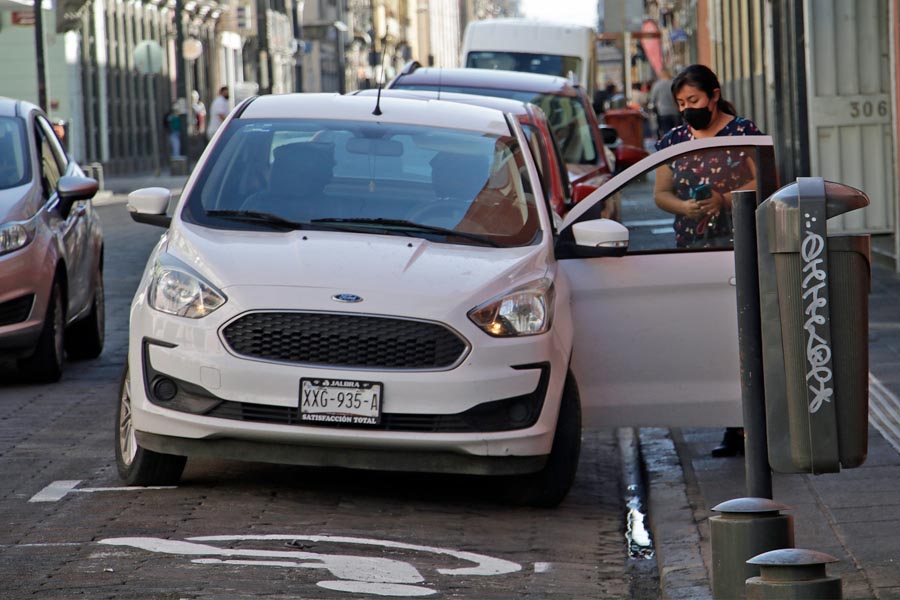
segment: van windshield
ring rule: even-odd
[[[482,51],[473,51],[468,53],[465,67],[472,68],[491,69],[533,73],[568,77],[570,72],[575,74],[576,78],[580,75],[582,62],[580,57],[537,53]]]
[[[593,165],[597,164],[599,150],[595,144],[591,125],[587,117],[585,106],[579,97],[548,93],[542,93],[518,90],[473,87],[462,85],[429,85],[414,83],[407,83],[407,79],[401,77],[392,84],[392,88],[399,89],[447,92],[506,98],[537,105],[546,115],[565,162],[569,164],[588,164]]]

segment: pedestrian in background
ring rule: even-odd
[[[671,74],[667,69],[662,69],[660,73],[660,77],[653,85],[650,92],[650,103],[656,115],[657,123],[657,134],[660,139],[670,130],[678,125],[680,120],[679,109],[676,103],[671,89],[672,85]]]
[[[209,116],[209,121],[206,133],[208,140],[212,138],[216,131],[220,127],[230,111],[229,94],[229,89],[226,85],[220,88],[219,93],[210,105]]]
[[[617,89],[614,83],[609,80],[603,89],[598,89],[594,94],[592,105],[596,115],[599,117],[605,112],[608,102],[611,98],[616,93]]]
[[[184,99],[179,99],[173,103],[164,120],[164,125],[166,130],[169,143],[170,157],[177,157],[182,155],[181,148],[181,134],[184,124],[186,109]]]
[[[197,134],[205,134],[206,116],[206,108],[203,102],[201,101],[199,92],[196,90],[191,91],[192,101],[192,109],[194,121],[194,132]]]
[[[689,247],[694,244],[716,245],[715,238],[720,238],[726,247],[731,244],[731,192],[741,189],[755,189],[756,168],[751,156],[741,150],[704,153],[682,157],[657,169],[654,187],[654,198],[658,207],[675,215],[676,244],[680,247]],[[671,129],[657,143],[657,151],[685,141],[720,136],[763,135],[751,120],[737,116],[734,106],[721,97],[721,86],[715,73],[705,65],[694,64],[682,70],[671,83],[669,93],[680,110],[684,124]],[[744,428],[728,427],[725,432],[721,444],[712,450],[713,457],[732,456],[744,452]]]

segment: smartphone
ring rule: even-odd
[[[711,187],[707,184],[700,184],[693,190],[694,194],[693,195],[695,200],[704,200],[708,199],[712,197],[712,192]]]

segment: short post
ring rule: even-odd
[[[771,551],[752,558],[747,563],[759,567],[760,575],[746,579],[746,596],[748,600],[840,600],[842,596],[842,586],[840,578],[826,576],[826,564],[839,561],[828,554],[810,550],[789,548]]]
[[[759,567],[748,563],[749,559],[767,551],[793,547],[793,520],[791,516],[779,514],[790,507],[764,498],[741,498],[724,502],[711,509],[722,514],[709,519],[712,554],[712,587],[713,597],[719,600],[744,598],[746,580],[759,574]]]

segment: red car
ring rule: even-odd
[[[543,110],[547,117],[566,164],[575,202],[583,198],[612,176],[614,159],[604,145],[597,119],[586,92],[579,86],[564,78],[539,74],[496,70],[459,68],[453,69],[423,67],[414,60],[405,66],[401,73],[388,84],[389,89],[439,91],[443,100],[444,93],[458,93],[507,98],[534,104]],[[619,212],[615,206],[606,206],[604,216],[613,217]]]
[[[554,212],[562,217],[572,204],[569,181],[564,160],[558,145],[551,131],[551,126],[544,112],[534,104],[496,97],[420,90],[393,90],[384,90],[383,96],[416,97],[446,101],[494,108],[515,115],[521,124],[528,139],[541,180],[540,184],[545,198]],[[376,95],[376,90],[356,91],[356,95]]]

